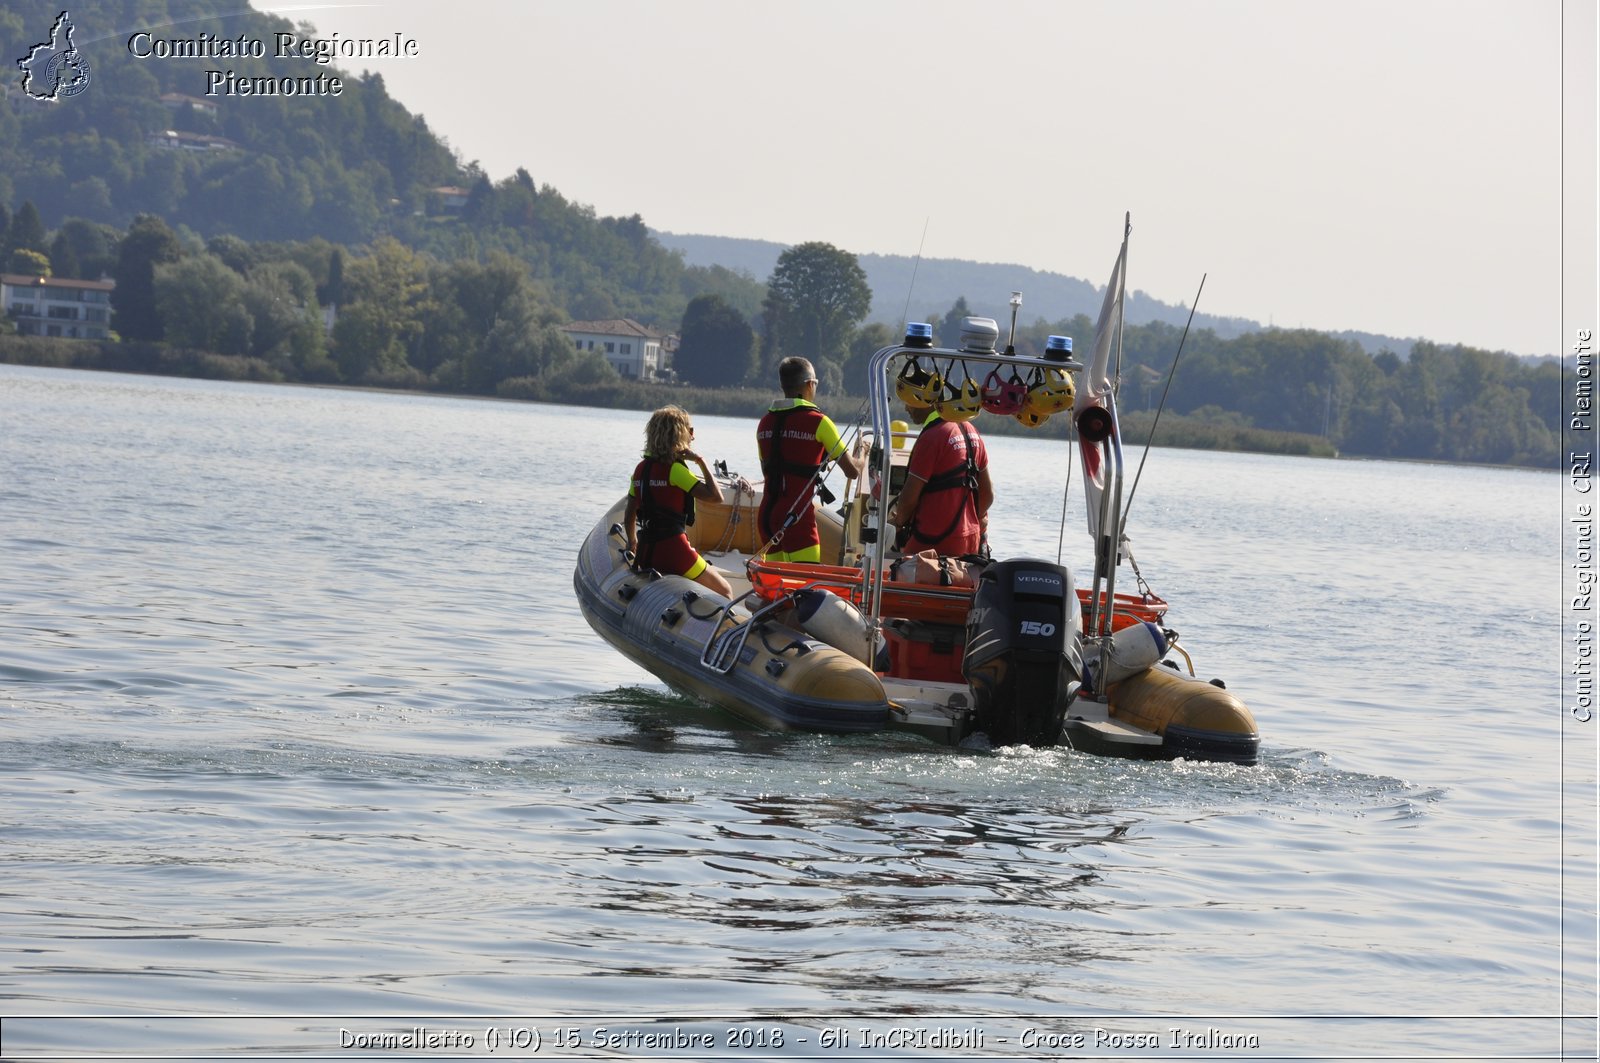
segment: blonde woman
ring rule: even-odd
[[[623,522],[628,545],[638,567],[654,569],[663,574],[683,575],[728,598],[732,592],[728,580],[697,553],[684,530],[694,522],[694,498],[722,502],[721,488],[700,456],[692,448],[694,432],[687,413],[675,405],[655,410],[647,424],[645,453],[633,472]],[[688,466],[689,461],[699,466],[699,477]]]

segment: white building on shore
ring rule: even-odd
[[[84,339],[106,339],[110,337],[111,294],[116,285],[110,280],[93,281],[10,274],[0,274],[0,308],[16,323],[19,334]]]
[[[661,332],[630,319],[625,318],[600,321],[573,322],[562,327],[580,351],[592,351],[602,354],[622,377],[652,381],[657,378],[658,372],[670,367],[666,352],[670,338]]]

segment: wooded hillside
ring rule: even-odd
[[[208,0],[81,0],[70,13],[94,79],[85,92],[50,105],[24,98],[9,84],[0,124],[0,270],[71,278],[115,277],[112,328],[139,348],[100,344],[73,349],[14,337],[0,346],[0,358],[54,364],[370,384],[601,403],[648,404],[744,387],[769,391],[776,359],[792,352],[810,355],[831,391],[863,392],[860,369],[873,349],[897,338],[896,330],[862,312],[819,331],[790,315],[769,279],[718,264],[687,266],[638,217],[606,217],[537,179],[538,129],[523,132],[533,158],[509,178],[493,182],[387,94],[382,81],[300,58],[138,58],[126,44],[134,31],[270,40],[278,31],[312,35],[315,28]],[[1305,330],[1245,329],[1221,318],[1191,332],[1165,407],[1193,445],[1238,446],[1252,431],[1263,448],[1301,450],[1285,433],[1346,454],[1555,466],[1561,427],[1560,366],[1465,347],[1416,342],[1407,349],[1369,351],[1354,339]],[[630,318],[666,333],[682,331],[692,301],[688,332],[717,325],[720,346],[693,348],[699,393],[649,381],[625,384],[603,360],[576,352],[559,328],[565,321]],[[1177,350],[1181,327],[1165,314],[1125,336],[1123,410],[1154,412]],[[205,70],[221,64],[242,77],[340,76],[341,96],[205,96]],[[19,56],[51,29],[44,15],[0,7],[0,55]],[[996,291],[962,292],[946,309],[916,302],[949,335],[962,314],[997,307],[1029,278],[1015,278]],[[1019,347],[1038,352],[1050,333],[1073,335],[1082,350],[1092,341],[1092,321],[1082,312],[1041,321],[1034,312],[1019,336]],[[1074,298],[1093,298],[1093,285],[1074,280]],[[806,336],[822,349],[789,350]]]

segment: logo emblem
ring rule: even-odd
[[[51,28],[49,40],[32,46],[27,54],[16,61],[22,72],[21,87],[24,94],[36,100],[52,102],[81,93],[90,83],[90,70],[88,61],[76,48],[72,41],[74,29],[69,12],[63,10]]]

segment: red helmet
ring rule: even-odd
[[[1012,370],[1009,381],[1002,381],[997,367],[988,375],[982,390],[982,405],[985,410],[1000,415],[1013,415],[1022,409],[1028,396],[1028,388],[1016,371]]]

